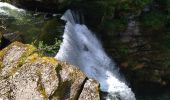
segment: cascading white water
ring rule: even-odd
[[[100,43],[97,39],[95,35],[84,25],[76,23],[74,17],[75,19],[77,15],[73,15],[71,11],[69,9],[62,17],[61,19],[66,21],[67,23],[66,22],[63,38],[63,42],[60,47],[60,49],[55,58],[62,61],[65,61],[74,65],[78,66],[88,77],[93,78],[99,81],[101,90],[107,92],[108,92],[109,95],[105,98],[108,100],[136,100],[134,94],[131,90],[126,84],[124,80],[122,78],[119,73],[119,69],[115,66],[114,62],[110,59],[104,51]]]
[[[25,10],[18,8],[8,3],[2,2],[0,2],[0,15],[11,17],[17,18],[18,19],[23,16],[25,15]]]
[[[100,82],[101,90],[109,93],[107,99],[114,100],[120,100],[118,99],[125,100],[135,100],[135,98],[134,94],[131,90],[126,84],[119,73],[119,69],[115,66],[114,62],[110,59],[104,51],[100,43],[97,39],[95,35],[84,25],[78,24],[77,22],[80,18],[76,14],[76,12],[74,16],[69,9],[63,16],[62,19],[66,21],[67,21],[65,28],[65,31],[63,37],[63,42],[58,53],[57,52],[56,58],[63,61],[66,61],[79,67],[88,77],[93,78],[94,78]],[[6,16],[16,18],[14,19],[22,20],[26,14],[25,11],[7,3],[0,2],[0,17],[2,16]]]

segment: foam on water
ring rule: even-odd
[[[96,37],[86,26],[82,24],[78,24],[75,19],[77,15],[73,15],[73,13],[69,10],[68,9],[64,15],[63,15],[61,19],[66,21],[66,23],[63,38],[63,42],[60,47],[60,49],[55,58],[62,61],[65,61],[74,65],[78,66],[89,78],[93,78],[99,81],[101,90],[109,93],[109,95],[105,98],[108,100],[136,100],[134,94],[131,90],[126,84],[126,83],[123,79],[119,73],[119,69],[115,66],[115,64],[107,55],[104,51],[101,45],[101,44]]]
[[[25,11],[22,9],[16,7],[8,3],[2,2],[0,2],[0,15],[9,16],[13,17],[18,18],[25,14]]]

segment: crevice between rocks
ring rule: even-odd
[[[79,92],[78,90],[79,95],[78,93],[76,100],[78,100],[82,92],[86,82],[87,82],[88,78],[86,77],[84,80],[82,85],[81,86]]]

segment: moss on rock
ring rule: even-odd
[[[52,100],[60,100],[64,99],[77,100],[79,97],[80,93],[81,93],[86,82],[87,77],[77,68],[64,62],[57,61],[57,60],[51,57],[43,57],[38,53],[36,48],[31,45],[19,43],[20,42],[14,42],[12,44],[0,51],[0,57],[1,67],[0,74],[1,78],[0,79],[0,95],[2,99],[22,100],[20,99],[28,100],[32,99],[45,100],[51,99]],[[97,88],[93,89],[96,95],[95,100],[99,100],[99,87],[95,87]],[[98,83],[95,83],[94,86],[98,85]],[[85,86],[90,88],[91,86],[90,84],[89,86]],[[88,96],[92,97],[91,96],[90,93]],[[88,99],[83,99],[86,100],[90,100]]]

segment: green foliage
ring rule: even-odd
[[[60,3],[62,4],[58,5],[59,7],[59,9],[64,9],[68,7],[69,5],[69,7],[74,6],[79,6],[83,0],[62,0]],[[58,0],[56,1],[59,2]]]
[[[125,30],[127,26],[127,21],[124,19],[117,19],[111,20],[107,19],[109,20],[104,20],[103,25],[104,26],[100,26],[105,28],[105,32],[112,33],[121,32]],[[114,35],[114,34],[113,33],[113,35]]]
[[[115,10],[115,6],[118,1],[119,0],[100,0],[95,2],[97,6],[98,4],[101,8],[102,10],[103,8],[103,15],[108,15],[106,16],[110,15],[108,16],[113,16]]]
[[[129,16],[131,16],[138,15],[141,11],[142,13],[143,8],[151,3],[154,0],[82,0],[78,7],[79,8],[83,9],[85,13],[87,18],[86,18],[88,22],[87,23],[91,26],[97,30],[94,31],[102,32],[106,33],[106,32],[110,34],[111,33],[120,32],[125,30],[126,28]],[[89,16],[91,17],[88,17]]]
[[[137,8],[138,7],[142,9],[147,5],[151,3],[153,0],[133,0],[132,4],[133,2]]]
[[[116,5],[116,9],[121,12],[124,13],[138,14],[141,10],[143,10],[144,7],[152,2],[152,0],[119,0],[118,4]]]
[[[5,29],[9,32],[11,32],[17,34],[17,37],[19,34],[19,38],[15,38],[14,40],[20,41],[24,43],[30,43],[36,40],[41,41],[42,41],[47,44],[50,45],[50,44],[54,44],[55,40],[55,38],[59,38],[61,34],[61,28],[59,24],[59,18],[55,17],[46,18],[46,13],[40,12],[33,12],[27,11],[23,13],[19,12],[15,12],[9,11],[7,12],[12,12],[10,16],[1,16],[0,14],[0,22],[3,24],[1,25],[7,28]]]
[[[37,44],[36,40],[34,43],[31,43],[39,49],[37,50],[41,52],[40,53],[47,55],[52,55],[52,56],[57,54],[58,51],[60,46],[61,42],[60,40],[56,39],[55,43],[52,45],[48,45],[43,42],[44,41],[39,41]]]
[[[138,13],[140,13],[146,5],[150,4],[152,1],[153,0],[116,0],[117,2],[116,1],[114,5],[116,13],[114,13],[120,17],[126,17],[130,15],[128,14],[134,15],[138,15]]]
[[[165,23],[166,20],[165,15],[163,13],[154,11],[150,11],[152,12],[146,13],[146,14],[142,16],[141,23],[141,24],[145,29],[154,30],[159,30],[163,28],[165,26],[166,22]]]
[[[129,52],[129,49],[127,48],[121,48],[120,50],[121,54],[126,56]]]
[[[104,13],[110,14],[110,12],[114,12],[115,10],[116,8],[116,10],[130,13],[135,13],[140,10],[141,10],[147,5],[153,1],[151,0],[96,0],[96,5],[101,5],[102,9],[105,9],[105,12]]]
[[[59,24],[57,19],[50,19],[52,20],[48,20],[44,23],[46,24],[43,24],[43,28],[41,30],[41,34],[40,34],[38,39],[41,41],[42,41],[47,44],[49,45],[50,44],[54,44],[56,42],[55,39],[55,38],[59,38],[61,36],[61,32],[59,32],[59,27],[60,29]]]
[[[113,21],[114,25],[114,30],[118,32],[123,31],[126,29],[127,25],[127,21],[124,19],[116,19]]]

